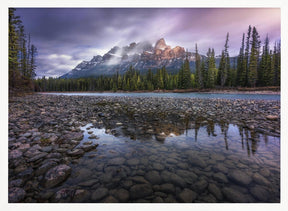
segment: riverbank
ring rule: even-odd
[[[280,92],[280,87],[259,87],[255,88],[238,88],[224,89],[226,88],[220,89],[185,89],[165,90],[160,90],[162,89],[156,90],[152,90],[154,91],[148,90],[128,91],[119,90],[115,91],[80,91],[60,92],[56,91],[46,92],[37,92],[40,93],[200,93],[221,94],[257,94],[276,95],[280,95],[281,91]]]
[[[115,194],[112,198],[108,196],[108,192],[94,178],[94,183],[100,185],[101,191],[97,189],[97,193],[87,196],[87,191],[82,189],[86,184],[73,187],[73,195],[70,188],[61,188],[61,184],[69,177],[72,171],[71,167],[79,162],[79,158],[90,152],[95,152],[97,157],[97,136],[95,142],[89,142],[77,149],[75,148],[83,138],[83,133],[79,128],[90,123],[96,128],[104,128],[108,134],[118,137],[125,137],[132,140],[151,140],[154,136],[157,141],[164,142],[170,133],[176,135],[183,134],[186,129],[195,129],[201,127],[213,128],[215,124],[219,124],[224,131],[228,129],[229,124],[235,125],[250,134],[254,144],[259,140],[258,134],[276,137],[280,137],[280,101],[257,100],[196,99],[184,98],[180,99],[172,98],[163,98],[111,97],[69,96],[44,95],[32,95],[21,97],[15,97],[9,100],[9,202],[65,202],[65,197],[69,195],[69,200],[75,201],[84,201],[89,197],[96,202],[111,202],[115,199],[121,201],[121,192],[127,193],[127,189],[137,194],[139,179],[134,178],[132,184],[127,186],[126,191],[121,190],[119,194]],[[179,185],[178,191],[188,192],[178,178],[174,185]],[[160,187],[149,186],[149,194],[156,191]],[[121,164],[123,159],[112,160],[112,165]],[[219,201],[226,202],[230,198],[224,198]],[[128,202],[137,199],[127,197]],[[156,200],[155,196],[146,200]],[[104,197],[96,198],[105,192]],[[223,194],[227,193],[227,189],[223,189]],[[167,198],[162,194],[163,201]],[[173,196],[175,201],[179,196]],[[162,172],[164,179],[166,173]],[[104,177],[108,173],[105,171]],[[118,184],[116,180],[113,184]]]

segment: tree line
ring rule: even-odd
[[[9,53],[8,57],[9,61],[9,89],[33,89],[33,83],[32,79],[36,76],[35,72],[36,68],[36,60],[35,62],[37,52],[37,48],[31,42],[30,33],[29,35],[25,34],[24,27],[20,18],[20,17],[15,15],[15,8],[9,8],[9,39],[8,43],[9,47]]]
[[[220,64],[217,69],[214,49],[209,48],[207,52],[206,57],[202,57],[198,52],[198,45],[195,46],[195,73],[191,72],[189,61],[187,56],[177,74],[168,74],[166,70],[165,66],[153,72],[150,68],[146,74],[142,74],[132,66],[122,75],[118,73],[112,76],[102,76],[95,78],[65,79],[57,78],[43,78],[35,80],[35,91],[108,91],[112,90],[114,91],[121,90],[126,91],[149,90],[151,91],[161,89],[167,90],[196,88],[200,89],[209,88],[211,89],[221,87],[240,87],[273,86],[280,86],[280,71],[281,47],[280,42],[274,43],[274,50],[270,50],[269,38],[267,34],[261,53],[261,46],[260,37],[256,28],[249,26],[245,41],[245,33],[243,33],[241,46],[238,57],[234,57],[234,61],[230,62],[229,49],[229,33],[227,33],[224,48],[221,54]]]

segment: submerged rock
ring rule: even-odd
[[[60,165],[59,165],[49,170],[45,175],[44,179],[43,184],[45,188],[51,188],[56,186],[67,179],[69,176],[71,172],[71,167],[68,166],[64,164]]]
[[[196,193],[193,191],[186,188],[178,195],[180,201],[186,203],[192,203],[197,197],[197,193]]]
[[[252,182],[252,178],[249,175],[242,171],[238,170],[233,170],[233,171],[229,173],[229,179],[230,179],[235,182],[239,184],[240,185],[247,185],[251,183]]]
[[[93,192],[91,197],[92,201],[97,201],[103,198],[109,194],[107,193],[109,193],[107,188],[99,188],[97,189]]]
[[[148,184],[137,184],[133,186],[130,189],[130,195],[132,199],[141,199],[147,196],[150,196],[153,192],[152,187]]]

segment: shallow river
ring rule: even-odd
[[[133,140],[129,137],[116,137],[110,134],[104,129],[95,128],[91,123],[80,128],[84,131],[84,138],[76,148],[88,142],[98,143],[100,145],[95,150],[87,153],[72,164],[72,174],[58,190],[66,187],[70,189],[85,191],[86,196],[82,198],[80,202],[198,202],[202,203],[213,202],[280,202],[280,138],[258,134],[252,134],[247,130],[231,124],[215,125],[208,124],[192,129],[185,130],[177,134],[172,133],[164,140],[160,141],[153,137]],[[97,139],[89,139],[92,135],[97,135]],[[73,198],[66,202],[73,202]]]
[[[243,99],[264,100],[280,100],[280,95],[272,94],[223,94],[201,93],[84,93],[78,92],[80,93],[41,93],[44,94],[63,95],[74,96],[72,95],[89,96],[99,96],[124,97],[122,96],[131,97],[163,97],[182,98],[209,98],[216,99],[214,98],[225,99]]]

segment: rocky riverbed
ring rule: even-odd
[[[280,202],[280,141],[280,101],[206,99],[170,98],[104,97],[36,95],[22,97],[9,98],[9,202],[203,202]],[[232,136],[227,132],[236,126],[238,135]],[[264,141],[271,149],[263,151]],[[244,152],[237,148],[238,144],[246,151]],[[206,143],[208,136],[212,144]],[[202,128],[206,128],[203,136]],[[104,130],[101,136],[100,129]]]

